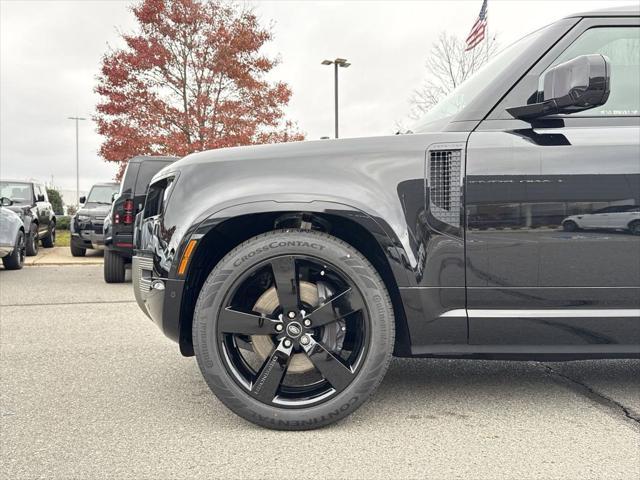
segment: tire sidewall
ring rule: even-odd
[[[38,226],[32,222],[29,233],[26,237],[26,251],[27,255],[32,256],[36,256],[38,252],[39,248],[38,241],[39,243],[38,234]]]
[[[280,231],[255,237],[234,250],[222,260],[210,274],[200,293],[194,314],[193,329],[193,343],[199,366],[205,379],[218,398],[237,414],[255,423],[272,428],[291,430],[316,428],[329,424],[355,411],[373,392],[386,372],[393,348],[394,336],[394,322],[392,306],[384,284],[375,270],[364,257],[347,244],[326,234],[304,231]],[[245,272],[261,262],[280,255],[305,255],[327,261],[341,270],[360,291],[368,307],[370,336],[365,356],[354,381],[344,390],[324,403],[306,408],[286,409],[269,406],[254,399],[235,382],[221,360],[221,348],[216,335],[217,316],[228,291]]]

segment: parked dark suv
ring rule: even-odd
[[[0,197],[8,198],[13,202],[11,206],[6,207],[19,215],[23,221],[26,234],[26,255],[31,256],[37,255],[40,242],[44,248],[50,248],[55,246],[56,226],[56,219],[44,185],[38,182],[30,181],[1,180],[0,185]]]
[[[143,209],[148,186],[152,177],[165,166],[178,159],[174,157],[146,156],[138,156],[129,160],[120,185],[120,192],[116,197],[104,222],[104,280],[109,283],[119,283],[124,282],[126,265],[131,262],[133,251],[133,226],[137,213]]]
[[[640,205],[640,10],[612,9],[571,16],[531,33],[495,56],[486,66],[426,114],[408,134],[382,137],[317,141],[216,150],[189,155],[154,176],[139,227],[140,247],[133,260],[133,284],[140,307],[188,355],[195,355],[208,387],[233,411],[256,424],[279,429],[308,429],[327,425],[351,413],[367,399],[383,379],[391,356],[558,360],[595,358],[640,357],[640,237],[628,229],[615,234],[603,230],[563,231],[563,219],[613,205]]]
[[[115,182],[109,182],[93,185],[87,197],[82,196],[79,200],[83,205],[73,217],[70,225],[71,235],[70,248],[72,256],[84,256],[87,249],[102,249],[104,245],[104,240],[103,223],[110,209],[114,195],[118,193],[119,189],[119,183]]]

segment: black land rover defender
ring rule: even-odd
[[[126,264],[130,263],[133,253],[133,226],[137,213],[143,209],[148,186],[152,177],[164,167],[175,161],[177,157],[145,156],[138,156],[129,160],[120,185],[120,191],[114,200],[104,222],[104,278],[107,283],[119,283],[124,282]]]
[[[71,235],[70,248],[72,256],[84,256],[87,249],[102,249],[104,245],[103,223],[111,207],[112,200],[114,196],[119,190],[119,183],[115,182],[109,182],[93,185],[87,197],[82,196],[79,200],[83,205],[73,217],[70,226]]]
[[[640,239],[635,212],[640,204],[640,9],[636,6],[573,15],[529,34],[500,53],[429,112],[405,135],[318,141],[214,150],[190,155],[161,171],[152,181],[138,230],[139,248],[133,260],[133,284],[140,307],[188,355],[195,355],[208,387],[233,411],[256,424],[279,429],[306,429],[324,426],[353,412],[375,390],[385,374],[391,356],[564,360],[568,359],[640,357]],[[562,221],[596,212],[588,221],[611,227],[565,232]]]
[[[33,181],[23,181],[1,180],[0,185],[0,197],[11,199],[11,206],[6,207],[19,215],[23,221],[26,235],[26,256],[33,256],[37,255],[40,242],[44,248],[50,248],[55,246],[56,230],[56,218],[45,188],[44,184]]]

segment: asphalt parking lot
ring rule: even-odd
[[[322,430],[296,433],[275,432],[258,428],[229,412],[208,390],[193,358],[182,358],[177,350],[137,308],[130,285],[105,285],[100,265],[32,267],[13,272],[0,270],[0,345],[1,479],[37,478],[434,478],[515,479],[551,478],[640,479],[640,360],[594,361],[559,363],[467,361],[457,360],[395,360],[378,392],[368,403],[345,421]]]

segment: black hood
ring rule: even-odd
[[[92,203],[86,203],[80,210],[79,208],[78,214],[82,215],[97,216],[106,216],[112,205],[108,204]]]

